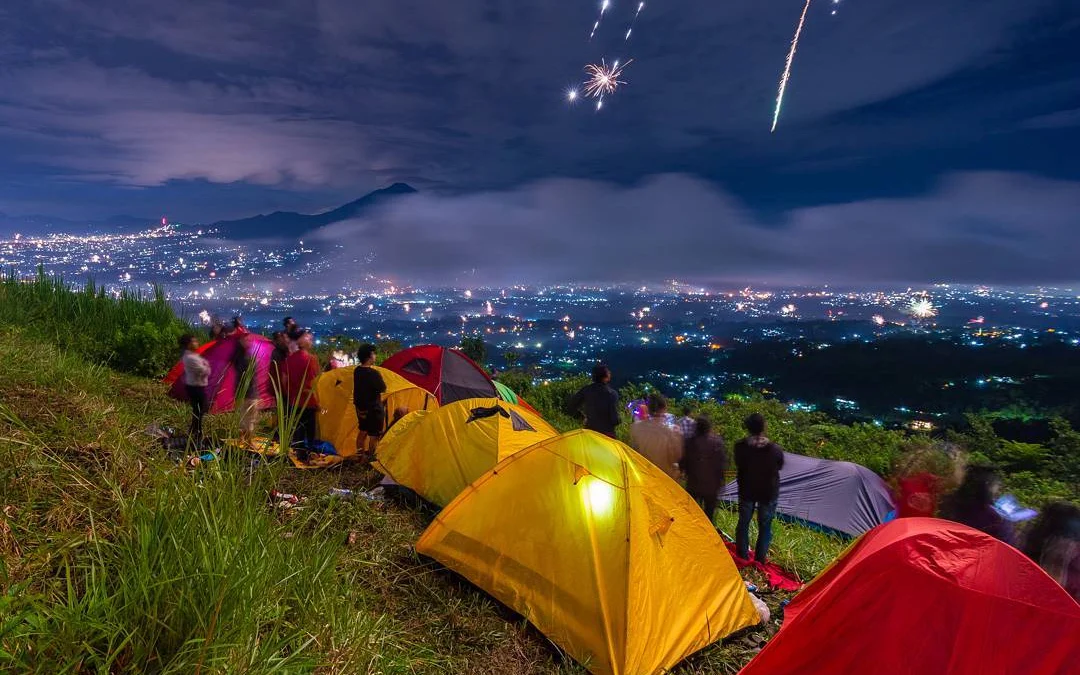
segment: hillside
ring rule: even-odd
[[[121,374],[76,355],[77,342],[64,351],[39,337],[41,324],[10,330],[0,349],[0,376],[7,385],[0,401],[0,553],[4,594],[0,604],[0,670],[7,672],[119,672],[522,673],[583,673],[522,620],[467,583],[414,553],[411,547],[431,516],[377,500],[337,501],[326,496],[331,487],[360,489],[373,486],[378,477],[369,469],[354,466],[330,472],[297,472],[278,465],[253,465],[250,456],[231,457],[190,470],[169,459],[144,430],[153,423],[182,427],[187,410],[166,398],[158,381]],[[811,577],[838,553],[843,544],[804,529],[777,525],[776,559]],[[733,673],[778,624],[711,647],[680,668],[683,673]],[[266,495],[274,489],[310,498],[298,509],[271,508]],[[213,418],[214,433],[235,434],[234,417]],[[768,599],[775,610],[783,596]]]
[[[216,222],[212,225],[218,229],[223,237],[231,239],[253,239],[282,236],[300,236],[309,231],[337,222],[362,216],[377,206],[386,204],[396,198],[417,192],[413,187],[403,183],[395,183],[387,187],[370,193],[358,199],[326,212],[309,215],[292,212],[275,212],[242,219]]]
[[[330,488],[369,489],[380,478],[369,468],[351,464],[331,471],[301,472],[240,453],[190,468],[168,455],[145,430],[153,424],[182,428],[188,411],[166,397],[159,381],[110,369],[159,376],[171,363],[177,333],[185,329],[161,297],[109,296],[94,287],[71,292],[59,281],[42,276],[29,283],[9,277],[0,282],[0,320],[8,336],[0,347],[0,551],[0,672],[55,673],[231,672],[268,673],[584,673],[523,620],[470,585],[412,550],[432,515],[378,499],[340,500],[329,496]],[[697,403],[727,437],[738,435],[739,421],[751,410],[762,410],[773,423],[770,435],[789,450],[803,454],[855,461],[886,475],[911,451],[927,447],[931,440],[865,425],[842,426],[819,414],[790,413],[779,402],[757,399]],[[1061,496],[1075,499],[1080,462],[1080,435],[1059,420],[1051,446],[1001,441],[986,421],[974,416],[971,431],[948,440],[967,449],[969,458],[1008,468],[1008,488],[1032,505]],[[771,558],[807,581],[838,556],[846,543],[807,528],[776,522]],[[675,669],[679,673],[735,673],[777,629],[782,592],[763,596],[775,614],[772,622],[705,649]],[[560,406],[579,379],[534,385],[525,374],[513,373],[506,380],[560,430],[573,425]],[[235,436],[238,420],[225,415],[212,418],[210,432],[220,438]],[[272,489],[306,498],[298,508],[281,509],[269,502]],[[736,515],[721,509],[716,525],[731,534]],[[626,399],[642,395],[641,387],[621,392]]]

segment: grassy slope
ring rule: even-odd
[[[522,620],[455,576],[416,556],[410,548],[428,520],[423,514],[383,503],[334,501],[323,497],[330,487],[367,487],[378,478],[360,467],[322,473],[265,468],[253,473],[245,457],[204,467],[193,474],[171,464],[142,431],[154,420],[181,426],[185,411],[165,398],[160,384],[119,374],[9,333],[0,352],[0,499],[3,509],[0,532],[4,595],[0,597],[0,670],[7,672],[80,672],[567,673],[582,672]],[[809,578],[826,565],[843,545],[798,527],[779,526],[774,545],[776,559]],[[683,673],[734,673],[749,659],[757,645],[778,626],[770,626],[707,649],[682,666]],[[272,488],[313,497],[299,509],[278,512],[266,506],[265,493]],[[725,531],[733,530],[732,513],[718,516]],[[766,598],[775,610],[781,596]]]

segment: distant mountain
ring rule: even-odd
[[[416,193],[415,189],[405,183],[396,183],[388,187],[370,193],[361,198],[329,211],[311,215],[280,211],[237,220],[221,221],[212,224],[223,237],[230,239],[254,239],[285,236],[297,236],[332,223],[362,216],[376,206],[381,205],[405,195]]]

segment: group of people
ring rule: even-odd
[[[285,317],[281,330],[274,332],[271,338],[273,347],[268,375],[271,389],[284,403],[284,420],[279,420],[279,429],[285,420],[292,429],[289,444],[300,461],[308,461],[311,450],[317,444],[317,413],[320,406],[315,383],[322,369],[314,352],[314,337],[311,331],[300,327],[292,317]],[[357,351],[353,379],[353,400],[359,428],[355,447],[361,457],[370,456],[390,423],[398,421],[408,410],[394,410],[392,421],[388,419],[382,401],[387,386],[375,368],[376,350],[372,344],[362,344]],[[210,338],[217,341],[237,336],[230,364],[235,371],[238,392],[243,391],[240,426],[240,442],[251,446],[261,403],[251,335],[238,316],[228,324],[214,322]],[[194,334],[185,334],[179,340],[182,356],[184,385],[191,408],[191,418],[188,433],[189,442],[200,450],[205,444],[204,420],[210,409],[208,393],[211,364],[200,352],[200,342]]]
[[[898,480],[899,516],[939,516],[969,526],[1018,547],[1060,583],[1075,598],[1080,602],[1080,506],[1065,501],[1050,503],[1020,538],[1013,524],[994,507],[1001,490],[1001,478],[993,469],[975,466],[961,470],[957,488],[938,502],[944,486],[929,472],[908,472]],[[683,408],[681,417],[672,421],[663,396],[652,394],[630,429],[630,446],[674,479],[684,481],[686,489],[712,521],[720,492],[725,484],[729,461],[723,438],[714,432],[709,418],[691,416],[691,409]],[[736,553],[741,559],[750,559],[749,527],[756,515],[758,534],[753,553],[753,560],[767,562],[772,535],[772,524],[777,508],[784,451],[766,436],[766,419],[756,412],[744,420],[746,436],[735,444],[733,453],[738,485],[738,522],[735,535]],[[620,421],[618,393],[610,386],[611,370],[600,364],[593,371],[593,382],[576,393],[566,404],[568,413],[584,418],[584,427],[614,438]]]
[[[718,502],[718,495],[725,483],[729,462],[724,439],[713,431],[711,421],[705,417],[692,418],[688,409],[673,427],[668,422],[667,402],[660,394],[653,394],[648,398],[645,415],[630,427],[630,446],[675,480],[685,479],[686,488],[712,522]],[[766,422],[763,416],[755,413],[745,419],[746,437],[735,443],[734,454],[739,490],[739,515],[735,539],[737,556],[750,560],[749,530],[756,513],[758,532],[753,559],[762,563],[767,561],[779,491],[779,473],[784,461],[784,451],[766,436]],[[600,364],[594,368],[591,383],[572,396],[566,407],[569,414],[584,417],[584,427],[614,438],[620,419],[618,394],[610,385],[612,375],[608,366]]]
[[[320,406],[314,384],[320,372],[319,363],[313,351],[313,337],[310,331],[299,328],[291,317],[286,317],[283,330],[272,335],[275,348],[271,361],[271,377],[286,404],[289,413],[296,422],[291,444],[299,461],[308,461],[310,452],[316,442],[316,414]],[[386,385],[378,371],[373,368],[376,360],[376,348],[370,344],[362,344],[356,354],[357,367],[353,370],[353,401],[358,423],[356,450],[361,458],[370,457],[387,426],[387,417],[382,400]],[[395,421],[404,414],[395,410]]]
[[[212,341],[237,336],[230,362],[237,374],[237,391],[244,393],[240,424],[242,437],[250,440],[258,415],[258,390],[252,353],[251,337],[239,317],[234,317],[229,324],[215,323],[211,331]],[[189,442],[201,449],[205,442],[204,421],[210,407],[207,391],[211,369],[210,363],[199,351],[199,340],[192,334],[184,334],[178,340],[182,355],[184,385],[192,410],[188,433]]]

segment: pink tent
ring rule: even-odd
[[[239,380],[233,361],[238,341],[247,339],[246,348],[255,365],[254,384],[262,409],[275,407],[275,398],[269,375],[273,344],[269,339],[261,335],[243,332],[208,343],[205,350],[199,350],[212,366],[207,388],[207,396],[210,403],[210,414],[234,411]],[[169,392],[170,397],[183,401],[188,400],[185,387],[181,362],[174,367],[165,380],[174,377]]]

